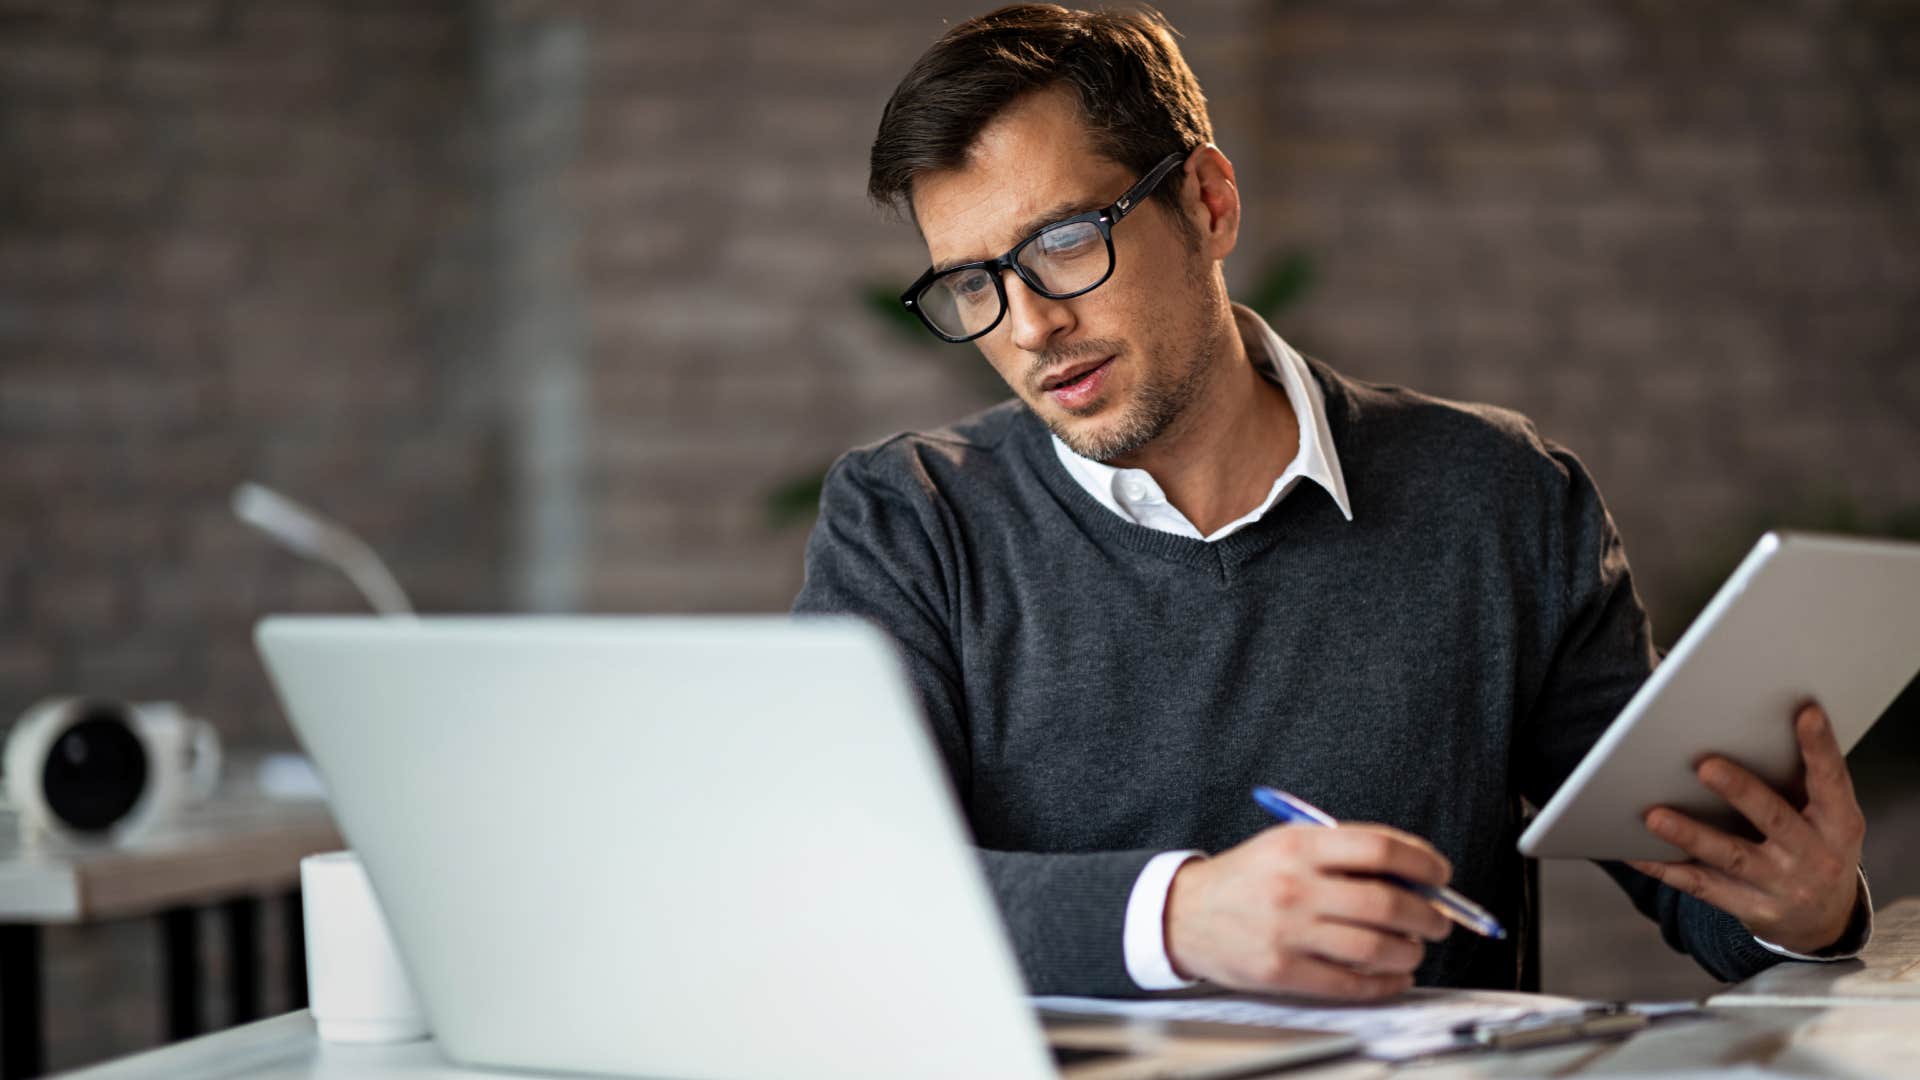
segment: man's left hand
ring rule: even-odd
[[[1695,772],[1705,786],[1725,799],[1760,831],[1765,840],[1757,842],[1725,833],[1664,806],[1647,813],[1644,823],[1656,835],[1694,857],[1694,862],[1629,861],[1632,868],[1734,915],[1757,937],[1794,952],[1812,955],[1837,943],[1848,927],[1857,900],[1859,863],[1866,824],[1827,714],[1818,705],[1808,704],[1795,716],[1795,729],[1805,768],[1805,801],[1798,808],[1754,774],[1723,757],[1711,756],[1700,761]]]

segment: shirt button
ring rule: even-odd
[[[1147,492],[1146,486],[1141,481],[1127,481],[1123,489],[1126,496],[1132,500],[1141,500],[1146,496]]]

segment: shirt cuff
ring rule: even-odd
[[[1166,948],[1164,919],[1165,907],[1175,873],[1189,860],[1202,857],[1204,852],[1190,850],[1164,852],[1150,859],[1137,877],[1126,907],[1123,928],[1123,946],[1125,965],[1129,976],[1140,989],[1149,991],[1178,989],[1196,985],[1197,981],[1181,978],[1174,968]]]
[[[1816,955],[1801,954],[1769,942],[1755,935],[1755,942],[1775,954],[1794,960],[1814,962],[1833,962],[1856,958],[1870,940],[1873,928],[1873,906],[1866,876],[1862,867],[1858,872],[1860,885],[1855,910],[1843,935],[1834,945]]]

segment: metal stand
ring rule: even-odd
[[[20,1080],[40,1074],[44,1069],[41,942],[39,927],[31,924],[0,924],[0,1080]]]
[[[193,907],[167,909],[161,916],[163,936],[163,963],[167,987],[164,1030],[169,1041],[183,1040],[200,1034],[205,1030],[200,1007],[201,983],[198,913]]]
[[[228,957],[228,1022],[237,1025],[259,1019],[262,1014],[260,967],[261,957],[258,939],[259,901],[248,895],[227,900],[222,906],[224,916]]]
[[[287,1000],[287,1011],[295,1011],[308,1007],[308,980],[305,950],[304,923],[304,910],[301,891],[297,887],[284,894],[283,922]]]

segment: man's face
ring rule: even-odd
[[[1214,369],[1226,304],[1216,269],[1180,228],[1164,203],[1147,199],[1113,229],[1115,260],[1113,275],[1092,292],[1065,301],[1042,298],[1010,271],[1004,277],[1008,308],[1001,324],[974,342],[1009,386],[1077,454],[1106,462],[1131,454],[1167,431],[1200,395]],[[1067,92],[1049,90],[1019,98],[981,131],[964,168],[921,176],[913,186],[913,204],[933,265],[940,267],[998,256],[1040,227],[1073,214],[1109,205],[1140,177],[1095,152],[1077,104]],[[1189,177],[1178,167],[1162,184],[1178,190]]]

